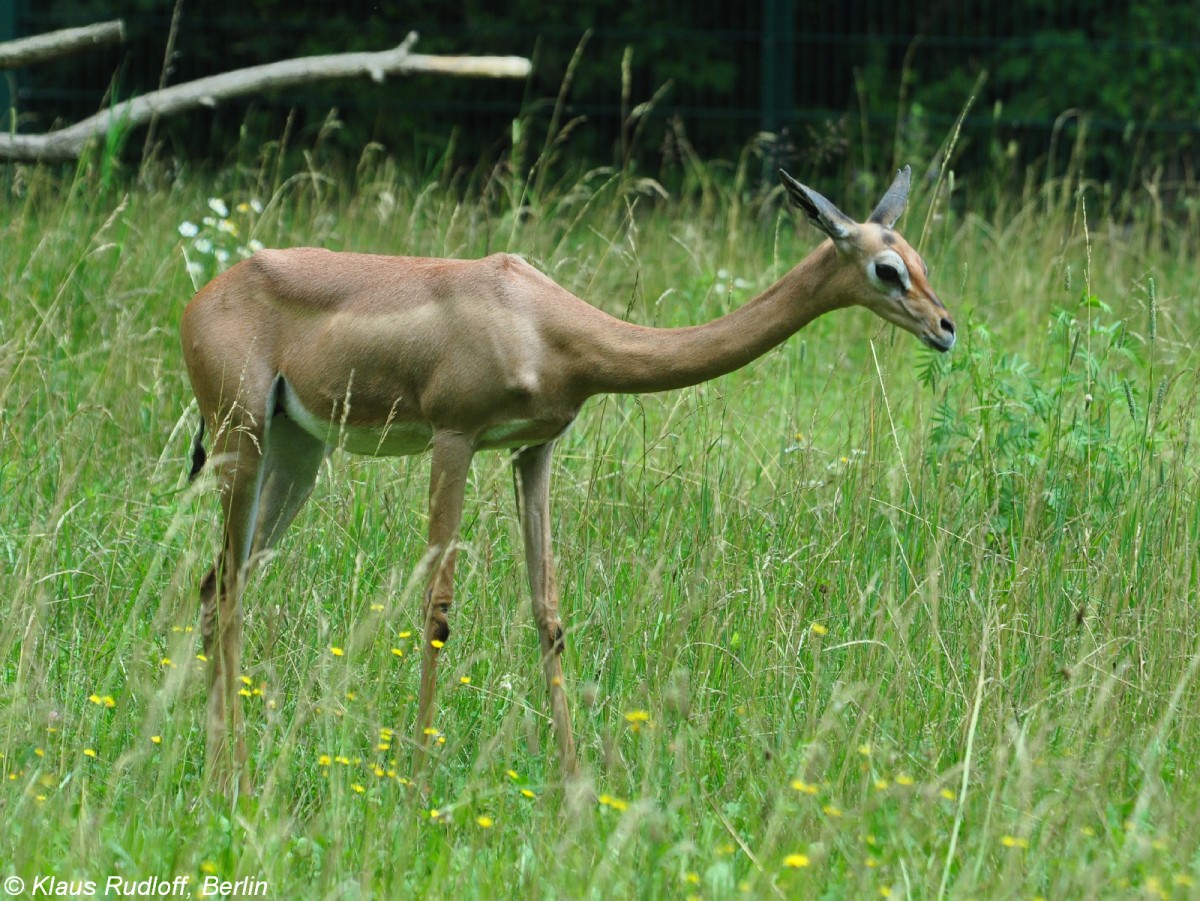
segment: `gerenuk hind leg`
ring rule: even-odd
[[[235,774],[240,792],[249,792],[244,722],[240,702],[242,619],[241,594],[258,556],[275,545],[310,494],[327,447],[281,414],[277,414],[264,417],[261,430],[248,417],[246,424],[227,432],[214,449],[214,459],[219,467],[225,523],[223,548],[217,565],[208,573],[201,586],[203,642],[208,668],[207,756],[210,778],[221,791],[229,795]],[[277,379],[266,405],[268,412],[276,409],[274,398],[282,386]]]
[[[206,760],[209,780],[222,794],[231,795],[236,779],[239,791],[249,792],[244,731],[238,691],[242,624],[241,593],[248,570],[261,484],[261,437],[245,429],[239,429],[219,439],[214,450],[214,458],[219,462],[224,518],[224,538],[218,561],[203,580],[200,591],[202,612],[201,629],[208,676],[207,737]]]

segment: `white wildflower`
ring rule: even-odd
[[[178,226],[179,233],[184,237],[195,237],[199,232],[199,227],[194,223],[190,221],[185,221]]]
[[[213,197],[208,199],[208,207],[221,218],[226,218],[229,214],[229,210],[225,202],[219,198]]]

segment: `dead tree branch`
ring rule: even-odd
[[[60,30],[28,38],[0,43],[0,71],[22,67],[58,57],[104,45],[123,42],[124,38],[124,25],[120,19],[83,27]]]
[[[520,57],[431,56],[409,52],[419,36],[412,31],[399,46],[389,51],[349,53],[298,58],[227,72],[159,90],[116,104],[111,108],[56,132],[34,135],[0,135],[0,159],[35,161],[61,161],[78,159],[87,143],[114,128],[129,129],[148,122],[151,118],[169,116],[200,107],[213,107],[231,98],[280,90],[317,81],[366,77],[380,84],[389,76],[428,74],[468,77],[523,78],[532,70],[530,60]]]

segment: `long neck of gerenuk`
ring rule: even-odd
[[[679,328],[653,328],[618,322],[602,338],[603,350],[593,363],[588,394],[658,392],[698,384],[743,367],[776,346],[822,314],[846,305],[833,283],[838,264],[832,241],[825,242],[781,279],[741,307],[704,325]]]

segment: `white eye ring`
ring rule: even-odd
[[[888,250],[878,255],[871,263],[868,270],[869,275],[873,283],[881,290],[888,293],[898,290],[905,292],[911,288],[911,282],[909,272],[902,258],[894,251]]]

